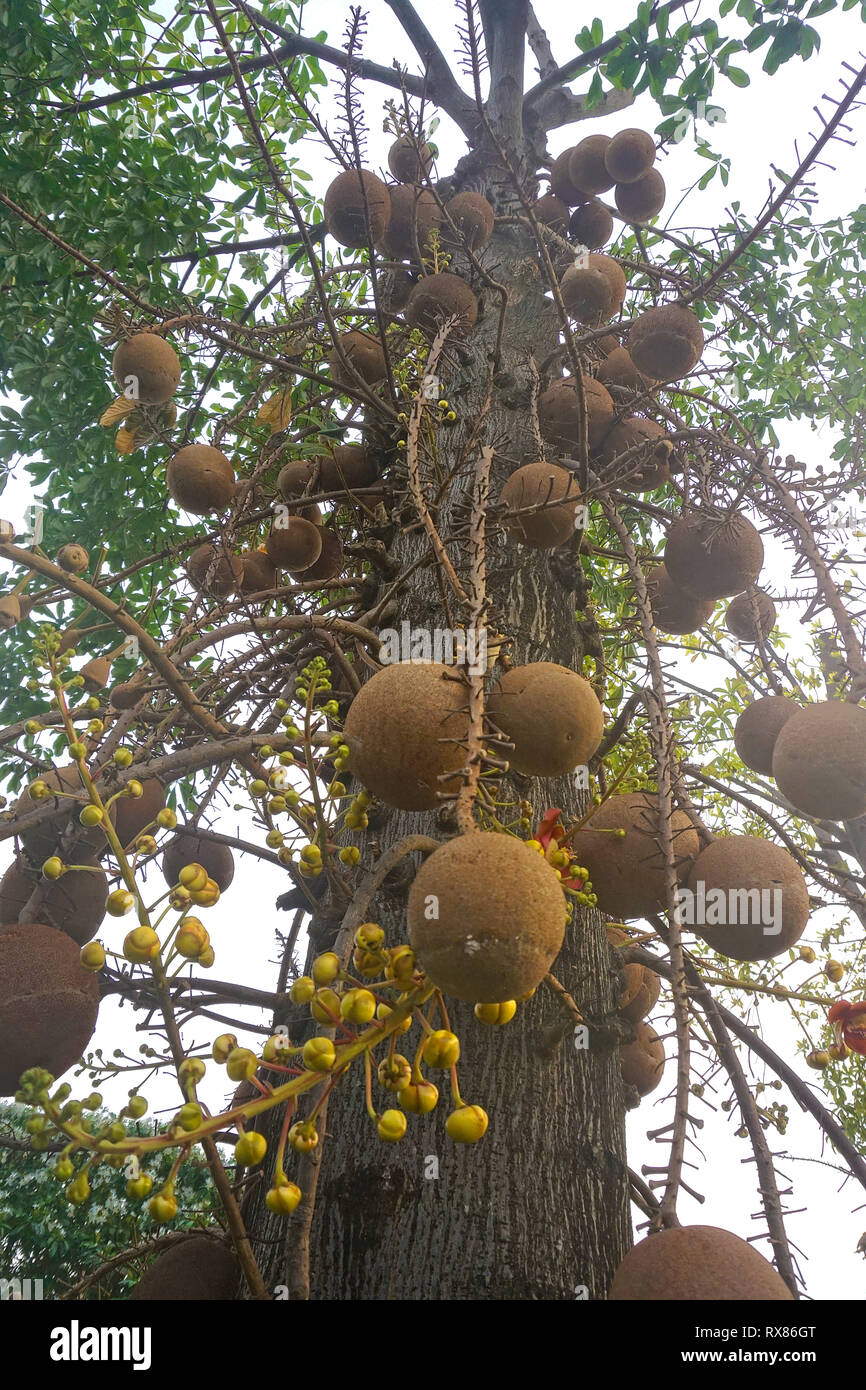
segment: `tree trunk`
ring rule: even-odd
[[[623,1097],[615,1035],[606,1033],[619,983],[598,912],[577,912],[554,972],[593,1024],[588,1050],[578,1047],[572,1024],[550,1055],[543,1059],[545,1031],[563,1025],[563,1006],[544,985],[504,1028],[487,1028],[475,1019],[471,1006],[445,1000],[462,1049],[458,1075],[464,1101],[482,1105],[491,1117],[488,1132],[480,1144],[462,1149],[444,1133],[449,1101],[447,1074],[435,1073],[441,1099],[432,1116],[410,1116],[408,1134],[398,1146],[382,1144],[364,1107],[363,1073],[355,1066],[330,1097],[311,1238],[311,1298],[340,1300],[551,1299],[602,1298],[630,1240]],[[541,363],[558,342],[555,320],[530,233],[504,223],[484,249],[483,262],[511,294],[502,351],[485,438],[497,448],[491,480],[491,499],[514,468],[539,456],[532,421],[532,356]],[[523,548],[491,525],[488,530],[489,626],[513,638],[513,662],[550,660],[581,671],[584,649],[574,609],[584,601],[576,542],[569,559]],[[459,424],[438,432],[443,475],[458,458],[485,398],[499,314],[497,294],[483,290],[483,313],[466,350],[452,351],[440,375]],[[417,569],[387,625],[450,629],[466,618],[451,594],[447,613],[433,565]],[[256,1248],[268,1286],[287,1284],[298,1214],[282,1226],[258,1203],[251,1222]],[[533,826],[548,807],[560,806],[568,820],[586,806],[574,776],[548,781],[510,778],[503,783],[503,798],[533,802]],[[445,838],[455,831],[444,815],[387,811],[368,833],[383,850],[409,833]],[[389,945],[406,940],[406,878],[398,873],[375,902],[371,917],[387,928]],[[402,568],[428,551],[428,540],[418,528],[395,536],[392,552]],[[438,513],[440,535],[452,535],[458,520],[451,500]],[[469,460],[449,497],[468,499],[474,460]],[[395,1102],[374,1081],[374,1102],[381,1110]],[[318,937],[312,954],[327,948],[327,940]],[[459,572],[465,556],[450,548]],[[502,813],[506,821],[519,815],[516,806]]]

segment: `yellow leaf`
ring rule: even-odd
[[[135,431],[122,427],[117,432],[115,438],[115,446],[119,453],[123,455],[129,454],[134,451],[137,446],[137,439]]]
[[[287,428],[292,418],[292,399],[290,387],[286,387],[261,405],[256,418],[256,423],[266,423],[270,425],[272,434],[279,432]]]
[[[100,417],[99,422],[101,426],[110,427],[125,419],[137,406],[137,402],[121,395],[109,405]]]

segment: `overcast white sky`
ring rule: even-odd
[[[760,55],[734,60],[753,75],[750,88],[737,91],[722,81],[713,99],[726,110],[726,123],[713,126],[712,144],[732,160],[730,184],[726,190],[715,180],[704,193],[679,201],[704,168],[690,138],[672,149],[662,166],[668,189],[666,211],[671,227],[709,226],[726,218],[726,207],[738,200],[745,217],[758,213],[767,194],[771,163],[791,171],[796,141],[802,154],[818,122],[811,109],[824,93],[837,91],[843,61],[856,62],[865,34],[856,10],[818,20],[823,39],[821,53],[804,65],[796,58],[770,80],[760,73]],[[858,1299],[864,1295],[863,1259],[853,1252],[866,1219],[856,1208],[866,1197],[852,1182],[839,1194],[840,1176],[820,1161],[834,1162],[831,1153],[822,1153],[819,1131],[786,1093],[769,1092],[769,1098],[787,1101],[792,1119],[784,1138],[770,1132],[773,1150],[799,1157],[779,1164],[795,1185],[789,1206],[806,1209],[789,1221],[789,1235],[808,1258],[803,1264],[809,1294],[816,1299]],[[287,930],[290,918],[274,911],[274,899],[287,885],[283,873],[250,858],[240,858],[232,888],[205,918],[217,952],[214,977],[270,989],[276,979],[274,927]],[[759,1210],[754,1164],[744,1162],[750,1146],[734,1138],[730,1118],[707,1106],[697,1169],[687,1172],[687,1180],[707,1197],[701,1207],[683,1193],[680,1211],[682,1221],[717,1224],[747,1237],[762,1228],[750,1219]],[[835,168],[821,167],[815,173],[822,219],[848,212],[864,198],[863,152],[836,143],[830,156]],[[602,10],[606,37],[633,17],[635,4],[612,0],[592,10],[538,0],[536,12],[548,31],[557,60],[564,61],[574,52],[574,30]],[[394,56],[414,70],[417,62],[384,0],[371,0],[366,55],[386,64]],[[629,1117],[630,1162],[657,1164],[663,1150],[646,1142],[645,1131],[668,1121],[671,1106],[666,1085]],[[329,43],[340,45],[348,7],[340,0],[312,0],[305,10],[305,32],[327,31]],[[104,1002],[95,1041],[107,1051],[130,1042],[131,1010],[112,999]],[[803,425],[785,430],[781,449],[815,463],[830,450],[832,434]],[[381,132],[383,90],[367,87],[370,165],[384,165],[390,139]],[[769,1039],[791,1061],[797,1033],[783,1004],[761,1009]],[[454,49],[454,13],[449,5],[420,0],[416,6],[447,53]],[[593,127],[609,133],[636,124],[654,128],[661,116],[646,96],[632,108]],[[18,522],[33,494],[20,473],[3,494],[2,514]],[[462,138],[445,119],[436,136],[443,173],[465,152]],[[554,155],[588,131],[589,126],[554,131],[549,147]],[[772,550],[764,577],[768,587],[783,587],[782,552]],[[306,164],[325,186],[331,170],[311,144],[305,145]],[[212,1066],[205,1098],[218,1105],[225,1093],[224,1073]],[[221,1029],[202,1019],[185,1034],[189,1042],[208,1042]],[[218,828],[252,837],[247,819],[228,811]],[[108,921],[100,937],[118,945],[127,925]],[[120,1082],[102,1088],[109,1102],[121,1104],[127,1087]],[[689,6],[688,15],[717,16],[717,5]],[[173,1086],[160,1089],[170,1113],[177,1106]],[[854,112],[854,136],[863,136],[866,114]],[[535,80],[534,60],[527,56],[527,86]],[[152,868],[151,878],[158,896],[162,879]],[[802,1062],[794,1063],[808,1080],[816,1079]],[[0,868],[9,859],[6,845],[0,847]],[[496,1142],[494,1116],[486,1142]]]

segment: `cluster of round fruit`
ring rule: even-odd
[[[663,561],[647,573],[647,589],[655,625],[661,630],[679,635],[695,632],[708,621],[719,598],[731,597],[725,621],[730,632],[744,643],[754,644],[766,640],[776,623],[776,608],[771,598],[755,586],[765,558],[762,540],[754,524],[739,512],[726,516],[690,512],[674,522],[667,532]]]
[[[568,231],[573,238],[591,249],[598,249],[609,240],[613,230],[613,216],[597,196],[613,189],[616,206],[624,222],[644,223],[658,214],[664,205],[666,191],[663,177],[655,167],[656,147],[652,134],[638,128],[628,128],[611,137],[601,133],[591,135],[561,153],[553,162],[550,172],[550,192],[538,200],[535,211],[540,220],[558,231]]]
[[[343,728],[349,766],[376,797],[403,810],[430,810],[458,791],[468,729],[467,691],[458,671],[435,663],[397,663],[383,668],[357,693]],[[760,889],[771,883],[782,893],[782,922],[777,934],[766,933],[759,921],[714,926],[695,923],[695,930],[720,953],[742,960],[768,959],[791,947],[803,932],[809,913],[808,893],[800,867],[786,850],[754,836],[721,837],[702,850],[698,835],[686,813],[676,810],[671,824],[678,881],[692,892],[702,882],[705,892]],[[549,662],[507,670],[494,684],[487,705],[490,721],[515,745],[509,759],[513,770],[532,776],[560,776],[587,762],[602,740],[602,708],[588,683],[575,673]],[[619,919],[645,917],[665,910],[666,884],[656,795],[648,791],[611,795],[590,813],[574,844],[577,859],[588,871],[593,894],[602,910]],[[468,942],[482,916],[457,901],[452,926],[472,963],[466,967],[473,982],[487,953],[470,949]],[[417,926],[425,941],[419,952],[434,981],[455,993],[461,972],[447,984],[431,962],[436,944],[449,941],[440,904],[440,920]],[[474,840],[484,861],[491,859],[494,844],[507,854],[510,836],[481,835]],[[460,875],[460,892],[494,876],[486,866],[477,877]],[[425,864],[418,877],[422,884],[446,846]],[[498,984],[490,997],[513,997],[521,988],[506,991]],[[552,873],[561,901],[562,870],[554,867]],[[516,899],[502,910],[514,920]],[[538,983],[537,978],[521,984],[522,990]],[[453,854],[467,837],[458,837]]]
[[[611,334],[595,343],[602,356],[594,376],[582,372],[579,385],[572,375],[556,379],[538,398],[538,418],[542,437],[554,449],[572,457],[580,452],[585,436],[592,459],[602,466],[605,484],[625,491],[653,491],[665,485],[677,463],[674,444],[664,427],[645,413],[647,396],[662,382],[675,380],[693,370],[703,350],[703,333],[698,319],[688,305],[673,303],[640,313],[631,326],[626,348]],[[523,512],[505,520],[523,544],[546,549],[561,545],[573,535],[580,501],[572,472],[559,465],[543,461],[522,465],[509,477],[500,499],[510,513]],[[591,254],[583,265],[567,269],[561,285],[563,301],[570,315],[588,323],[610,318],[622,304],[627,284],[618,263],[609,257]],[[630,397],[644,414],[629,409]],[[610,391],[624,402],[620,410]],[[590,308],[604,302],[603,310]]]
[[[278,486],[287,506],[279,509],[262,546],[235,554],[205,542],[189,556],[187,571],[195,587],[206,589],[214,598],[225,598],[236,592],[246,596],[272,591],[278,585],[281,568],[303,583],[321,583],[337,577],[344,567],[343,547],[336,529],[324,523],[322,512],[316,504],[298,505],[297,498],[318,471],[321,490],[350,493],[353,488],[365,487],[377,477],[376,463],[363,445],[345,445],[297,460],[283,467]],[[231,460],[219,449],[207,444],[189,444],[176,451],[167,466],[166,483],[170,495],[180,508],[196,517],[220,514],[235,501],[239,489],[247,485],[237,478]],[[156,334],[142,331],[119,343],[112,366],[118,386],[127,387],[134,381],[138,398],[146,405],[157,405],[174,393],[181,379],[181,362],[171,344]]]
[[[408,326],[432,337],[446,320],[452,320],[452,332],[459,337],[466,336],[478,320],[479,305],[475,294],[465,277],[439,268],[442,259],[451,260],[456,252],[475,254],[493,234],[495,210],[481,193],[466,191],[442,200],[428,180],[433,157],[431,148],[405,135],[396,141],[389,154],[389,166],[397,182],[389,185],[368,169],[347,169],[331,183],[324,198],[324,220],[333,239],[347,248],[375,247],[390,265],[384,281],[384,306],[391,315],[403,314]],[[328,363],[336,384],[351,390],[359,383],[373,389],[387,378],[387,360],[380,339],[360,330],[351,330],[337,338]]]
[[[863,706],[836,699],[803,706],[786,696],[772,695],[753,701],[738,718],[734,732],[735,747],[742,761],[752,770],[775,779],[779,790],[794,809],[814,818],[835,821],[854,820],[866,815],[866,710]]]
[[[661,1083],[665,1061],[664,1044],[646,1018],[658,1001],[660,991],[660,976],[642,964],[628,963],[623,968],[624,984],[617,1001],[617,1011],[620,1018],[633,1027],[634,1039],[621,1045],[619,1050],[621,1074],[626,1085],[634,1088],[640,1099],[649,1094]],[[613,925],[607,925],[606,932],[610,946],[616,950],[632,945],[631,938],[625,930]]]
[[[403,810],[432,810],[459,790],[468,732],[467,687],[458,670],[439,662],[396,662],[385,666],[360,688],[347,713],[342,736],[349,749],[348,767],[376,797]],[[545,777],[562,776],[587,763],[601,741],[603,726],[602,708],[588,680],[557,663],[539,662],[510,669],[495,681],[487,700],[488,719],[514,746],[508,756],[512,769],[525,775]]]

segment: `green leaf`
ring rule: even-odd
[[[602,81],[600,73],[596,71],[593,76],[592,80],[586,94],[586,98],[585,105],[587,110],[591,110],[595,106],[603,99],[604,93]]]

